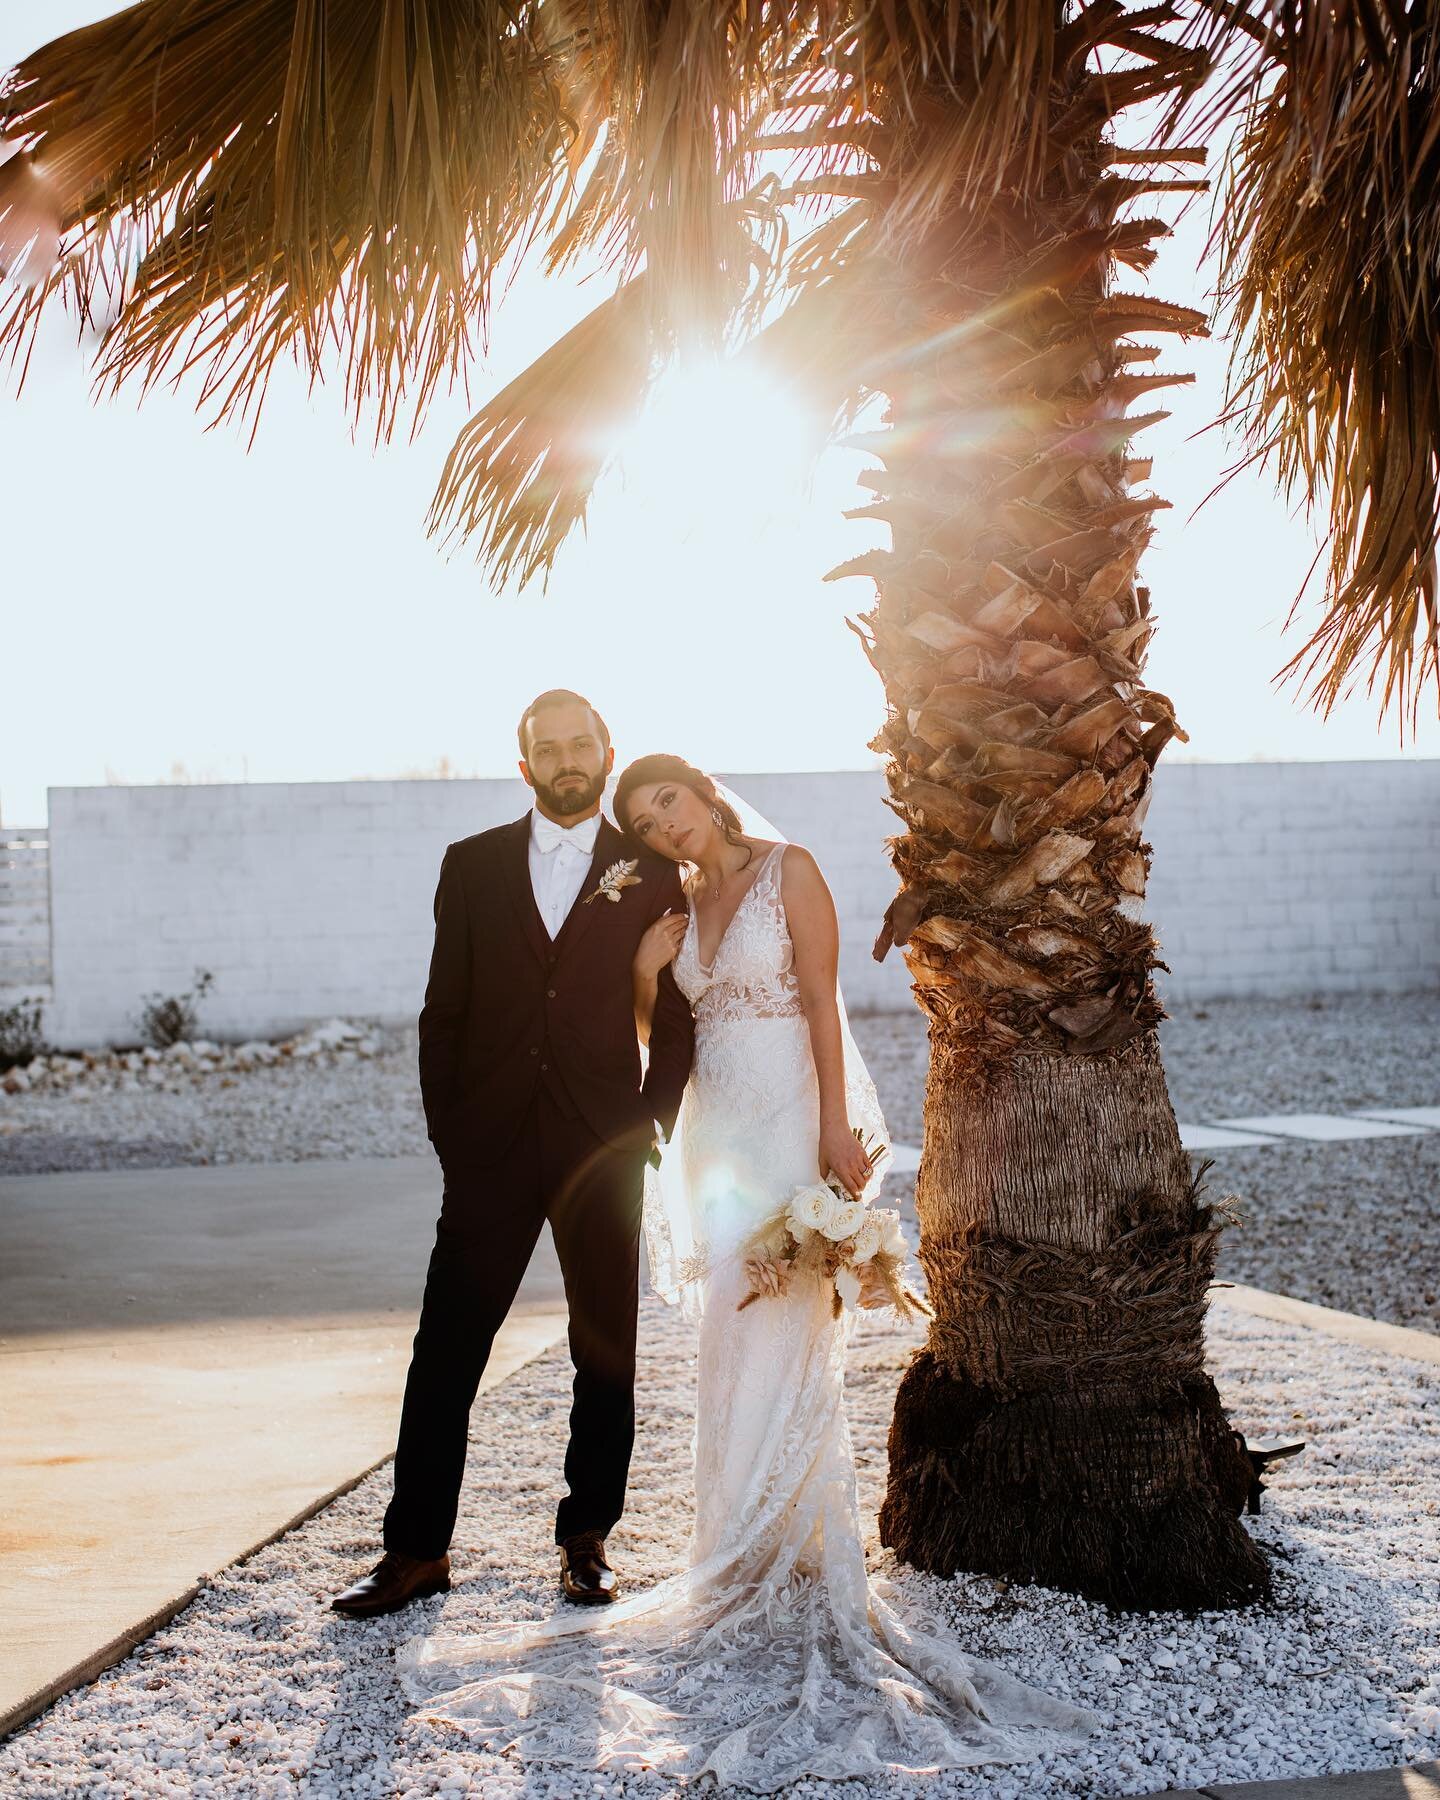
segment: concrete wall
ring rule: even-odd
[[[202,1018],[210,1036],[270,1035],[331,1014],[410,1020],[418,1008],[428,962],[434,877],[446,843],[522,813],[529,795],[518,781],[416,781],[51,790],[50,813],[54,1004],[47,1027],[54,1041],[73,1047],[133,1039],[142,995],[183,991],[198,966],[217,975]],[[1348,989],[1398,990],[1440,982],[1440,761],[1337,764],[1174,765],[1162,768],[1146,829],[1157,851],[1150,900],[1172,970],[1172,998]],[[815,850],[838,897],[844,941],[842,977],[853,1009],[908,1006],[908,982],[898,953],[877,967],[868,950],[895,884],[882,844],[895,825],[878,772],[744,775],[733,784],[785,832]]]
[[[1173,975],[1162,983],[1171,998],[1278,995],[1351,990],[1394,992],[1440,985],[1440,759],[1321,763],[1161,764],[1145,829],[1154,851],[1147,904]]]

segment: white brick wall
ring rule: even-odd
[[[54,993],[49,1035],[68,1047],[132,1039],[142,995],[183,991],[197,966],[217,974],[203,1019],[211,1036],[265,1035],[334,1013],[399,1020],[415,1016],[428,963],[434,878],[446,843],[522,813],[529,795],[519,781],[403,781],[51,790],[50,803]],[[1409,988],[1440,982],[1440,761],[1163,766],[1146,828],[1156,851],[1150,902],[1173,973],[1166,990],[1175,997]],[[878,772],[742,775],[733,784],[785,832],[814,849],[836,892],[843,932],[842,977],[852,1009],[907,1006],[908,982],[898,952],[878,967],[869,950],[895,882],[882,843],[895,826]]]
[[[1325,763],[1162,764],[1146,829],[1154,851],[1148,904],[1173,974],[1164,989],[1175,998],[1289,994],[1341,990],[1398,991],[1440,983],[1440,760]]]

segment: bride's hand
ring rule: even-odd
[[[894,1303],[889,1287],[872,1260],[861,1266],[860,1273],[860,1293],[856,1304],[861,1308],[867,1310],[884,1308]]]
[[[833,1126],[822,1125],[819,1149],[819,1156],[822,1179],[834,1176],[851,1196],[858,1198],[870,1178],[872,1167],[870,1160],[846,1122]]]
[[[677,955],[687,927],[687,916],[684,912],[667,913],[651,924],[639,942],[634,959],[634,973],[645,979],[655,979],[663,969],[671,963]]]

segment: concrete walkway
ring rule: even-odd
[[[439,1172],[430,1157],[378,1161],[258,1165],[0,1179],[0,1384],[0,1455],[7,1471],[0,1527],[0,1736],[39,1712],[60,1693],[112,1664],[191,1599],[200,1581],[307,1516],[390,1454],[439,1198]],[[555,1341],[566,1326],[563,1288],[548,1231],[486,1373],[489,1388]]]
[[[1149,1800],[1440,1800],[1440,1763],[1431,1762],[1403,1767],[1283,1781],[1214,1785],[1192,1790],[1171,1790],[1151,1796]]]

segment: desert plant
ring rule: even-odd
[[[178,1043],[190,1041],[196,1035],[199,1005],[214,984],[212,972],[198,969],[194,972],[192,988],[183,994],[168,996],[153,993],[145,997],[138,1018],[138,1025],[144,1042],[154,1048],[163,1049]]]
[[[39,998],[23,998],[10,1006],[0,1009],[0,1074],[16,1067],[25,1067],[48,1048],[42,1029],[43,1003]]]

